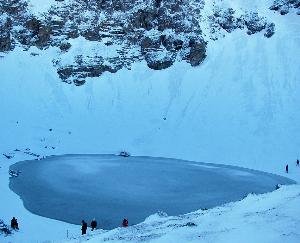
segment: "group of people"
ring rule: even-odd
[[[84,221],[86,220],[82,220],[81,224],[82,228],[81,226],[82,235],[85,235],[87,232],[88,224]],[[91,221],[90,225],[91,227],[91,229],[92,231],[96,229],[98,224],[95,218]],[[124,227],[128,227],[129,223],[128,224],[128,219],[124,218],[122,222],[122,226]]]
[[[86,222],[85,222],[83,219],[81,225],[83,226],[81,227],[82,235],[86,234],[88,226]],[[95,217],[91,222],[90,227],[91,225],[91,229],[92,231],[96,229],[97,227],[97,220],[96,222]]]
[[[289,173],[289,165],[287,164],[285,168],[286,173]],[[296,162],[296,166],[299,166],[300,163],[298,158],[297,160]]]

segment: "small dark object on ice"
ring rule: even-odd
[[[12,155],[4,154],[2,155],[4,156],[8,159],[12,159],[14,157]]]
[[[21,172],[19,171],[9,170],[9,175],[12,177],[18,177],[19,176]]]
[[[25,154],[39,158],[40,156],[40,155],[27,151],[25,151],[24,154]]]
[[[92,231],[97,228],[97,220],[96,222],[95,218],[91,221],[91,225]]]
[[[188,222],[185,226],[191,227],[198,226],[196,224],[192,222]]]
[[[131,154],[125,151],[121,151],[119,154],[119,156],[125,157],[129,157],[130,155]]]
[[[276,190],[280,189],[282,185],[281,184],[277,184],[276,186]]]
[[[82,228],[81,226],[82,235],[86,234],[87,230],[87,224],[83,219],[82,221]]]
[[[15,230],[19,230],[19,226],[16,218],[14,216],[11,221],[11,228]]]
[[[297,159],[296,164],[298,167],[299,165],[299,159]]]
[[[287,174],[289,171],[288,164],[287,164],[285,169]]]
[[[53,129],[51,128],[49,129],[50,133]]]
[[[129,219],[124,218],[122,224],[123,227],[128,227],[128,223],[129,225],[128,220]]]
[[[9,226],[5,224],[1,219],[0,222],[0,233],[2,233],[6,235],[8,235],[12,234],[12,232],[9,228]]]

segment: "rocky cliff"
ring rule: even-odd
[[[53,63],[61,80],[65,82],[80,85],[84,84],[87,77],[98,77],[105,72],[114,73],[123,68],[130,69],[134,62],[146,61],[148,67],[155,70],[167,69],[176,61],[185,61],[194,66],[200,65],[205,59],[207,55],[207,44],[211,41],[215,41],[227,34],[239,29],[244,29],[246,33],[250,35],[262,32],[266,38],[270,38],[275,32],[275,24],[266,18],[255,12],[237,11],[232,8],[222,8],[217,4],[213,4],[212,12],[203,11],[206,3],[204,0],[195,1],[183,0],[96,0],[55,0],[46,12],[39,14],[34,14],[29,7],[30,2],[23,0],[1,0],[0,11],[0,52],[11,52],[18,46],[29,52],[33,46],[43,50],[54,47],[58,53]],[[283,13],[283,9],[294,7],[299,9],[299,1],[293,0],[277,1],[269,8]],[[89,54],[79,52],[72,49],[72,40],[81,40],[89,49]],[[209,31],[204,34],[202,28],[204,22]],[[72,52],[71,58],[67,53]],[[32,52],[32,56],[39,54]]]

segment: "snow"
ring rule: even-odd
[[[299,32],[299,17],[292,13],[282,16],[267,9],[270,1],[250,1],[226,0],[227,4],[233,4],[250,10],[257,9],[276,24],[276,33],[270,40],[259,34],[248,37],[243,31],[237,31],[215,42],[210,42],[208,46],[208,57],[202,65],[196,68],[184,63],[177,63],[167,70],[154,71],[147,68],[145,63],[137,63],[129,70],[122,70],[114,74],[105,74],[98,78],[88,79],[86,85],[78,88],[61,82],[51,61],[58,57],[58,50],[53,48],[43,51],[33,48],[26,52],[19,48],[10,53],[0,55],[0,102],[1,120],[0,152],[13,154],[14,158],[9,160],[2,156],[0,162],[0,182],[1,198],[1,218],[8,222],[15,215],[19,220],[22,229],[11,237],[3,238],[5,243],[60,241],[65,239],[68,229],[71,237],[79,234],[80,227],[30,214],[24,207],[19,197],[8,189],[8,169],[11,164],[34,157],[22,153],[29,147],[32,152],[43,155],[74,153],[94,153],[98,154],[113,153],[125,150],[134,155],[157,156],[240,166],[287,176],[300,182],[300,171],[294,164],[300,153],[300,138],[299,134],[300,114],[299,105],[300,101],[299,62],[300,51]],[[300,189],[297,185],[285,187],[272,193],[248,197],[242,201],[206,211],[192,214],[191,218],[199,226],[192,228],[167,226],[172,222],[183,223],[187,216],[159,219],[142,224],[140,231],[133,227],[126,229],[117,229],[98,236],[92,242],[100,242],[108,238],[129,240],[140,235],[146,239],[149,235],[163,238],[148,238],[161,242],[173,242],[179,239],[183,242],[199,241],[199,234],[203,242],[299,242],[299,199]],[[37,13],[43,12],[51,1],[33,1]],[[290,174],[284,174],[285,163],[290,163]],[[86,47],[78,45],[84,54]],[[32,57],[31,52],[39,53]],[[12,152],[18,148],[21,152]]]
[[[290,242],[294,243],[299,242],[299,231],[300,229],[298,216],[300,212],[299,202],[300,203],[299,185],[283,187],[275,192],[259,195],[248,195],[244,200],[208,210],[202,211],[201,210],[188,214],[176,217],[161,216],[157,214],[150,217],[140,224],[126,229],[118,228],[114,230],[106,232],[102,232],[93,237],[88,236],[84,237],[89,243],[108,242],[158,242],[162,243],[169,242],[218,242],[222,243],[235,242],[251,243],[254,242],[273,243]],[[65,242],[73,243],[82,242],[82,238]],[[193,223],[197,226],[187,226],[188,223]]]
[[[57,1],[53,0],[29,0],[29,6],[32,13],[37,14],[41,14],[46,12],[53,4],[57,4]]]

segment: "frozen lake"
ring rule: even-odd
[[[159,211],[163,211],[170,215],[178,215],[194,211],[203,208],[209,208],[233,201],[240,200],[250,192],[262,193],[274,190],[276,184],[290,184],[294,182],[286,178],[262,172],[235,167],[171,159],[144,157],[130,157],[126,158],[112,155],[65,155],[49,157],[43,160],[24,161],[12,165],[10,169],[21,171],[20,177],[10,178],[10,188],[21,197],[26,208],[35,214],[76,224],[80,224],[83,218],[89,223],[91,219],[95,217],[102,228],[111,229],[119,226],[124,217],[128,218],[130,225],[142,222],[146,217]]]

